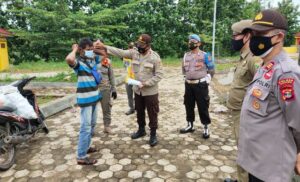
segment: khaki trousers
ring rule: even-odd
[[[102,96],[101,105],[103,117],[103,122],[105,127],[106,127],[110,126],[111,122],[111,109],[112,105],[111,100],[111,93],[110,89],[103,89],[102,91],[101,89]]]

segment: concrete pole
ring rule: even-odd
[[[212,48],[212,59],[215,60],[215,36],[216,22],[216,12],[217,4],[217,0],[215,0],[214,3],[214,10],[213,25],[213,33]]]

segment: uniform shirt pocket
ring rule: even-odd
[[[238,72],[238,76],[239,78],[243,78],[247,73],[247,69],[245,68],[240,68],[240,70]]]
[[[145,62],[144,67],[145,72],[150,73],[152,73],[154,68],[154,64],[150,63],[146,63]]]
[[[195,64],[195,70],[201,70],[204,66],[204,61],[202,60],[198,60],[200,61],[196,61]]]
[[[135,60],[133,60],[132,63],[132,68],[134,73],[135,73],[139,72],[140,66],[140,62]]]
[[[248,106],[248,110],[251,112],[260,116],[267,116],[268,114],[267,110],[269,102],[268,95],[269,97],[270,92],[271,91],[267,89],[263,89],[259,87],[252,87],[254,88],[250,89],[250,93],[248,94],[251,94],[249,98],[249,102],[250,102]]]

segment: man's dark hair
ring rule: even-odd
[[[79,47],[82,49],[84,49],[88,46],[93,46],[93,43],[91,39],[89,38],[84,38],[82,39],[81,39],[79,43]]]

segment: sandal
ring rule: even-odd
[[[87,154],[94,153],[98,151],[98,149],[93,147],[90,147],[87,152]]]
[[[97,160],[95,159],[91,159],[87,157],[83,159],[77,159],[77,164],[80,165],[93,165],[97,163]]]

